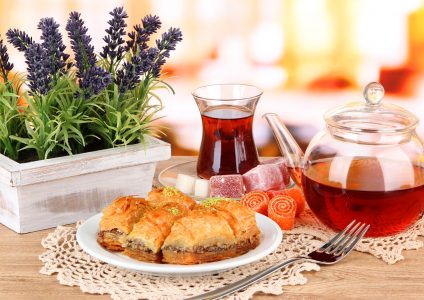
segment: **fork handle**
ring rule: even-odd
[[[205,293],[200,295],[185,299],[186,300],[203,300],[201,299],[208,300],[217,299],[235,292],[248,286],[264,278],[290,264],[304,258],[300,257],[296,257],[287,260],[283,262],[279,263],[264,270],[249,276],[243,279],[210,292]]]

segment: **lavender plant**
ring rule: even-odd
[[[156,41],[151,41],[152,37],[162,27],[158,16],[146,15],[128,34],[126,20],[129,16],[122,6],[111,11],[102,51],[97,56],[83,19],[78,12],[71,12],[65,28],[71,43],[73,58],[67,53],[58,23],[52,18],[44,18],[39,21],[37,28],[41,31],[40,43],[26,33],[17,29],[9,29],[6,34],[8,42],[24,54],[27,65],[27,75],[14,83],[9,80],[13,65],[9,60],[7,48],[0,39],[0,75],[3,79],[0,85],[0,151],[15,160],[41,159],[63,155],[69,155],[97,149],[106,148],[142,142],[146,134],[156,135],[158,131],[152,125],[162,107],[160,99],[154,91],[163,88],[173,91],[169,85],[160,79],[163,67],[171,53],[182,39],[181,30],[172,27]],[[23,81],[28,89],[21,92],[20,85]],[[18,104],[23,98],[25,106]]]
[[[52,81],[49,65],[50,67],[50,63],[48,53],[43,47],[39,44],[34,43],[29,46],[25,52],[25,56],[27,65],[28,76],[27,77],[28,81],[28,85],[31,91],[31,93],[45,95],[50,90]]]
[[[31,44],[33,44],[33,41],[31,37],[26,33],[17,29],[9,29],[6,34],[8,41],[16,48],[20,51],[26,51]]]
[[[3,40],[4,39],[0,39],[0,69],[1,75],[3,79],[3,82],[7,82],[8,80],[8,76],[10,72],[13,68],[13,63],[9,62],[9,58],[8,51],[6,45],[4,45]]]
[[[88,117],[80,113],[84,106],[82,100],[73,98],[76,93],[81,93],[82,88],[76,84],[74,76],[67,69],[69,55],[64,52],[66,48],[63,43],[58,24],[51,18],[40,19],[38,27],[41,31],[41,43],[36,42],[24,32],[15,29],[7,31],[7,36],[10,43],[23,53],[27,64],[27,74],[25,82],[29,90],[19,96],[25,100],[26,105],[19,108],[24,130],[10,134],[10,138],[21,146],[18,154],[23,153],[22,157],[17,158],[26,160],[35,158],[42,159],[66,154],[78,153],[82,151],[85,141],[81,134],[75,134],[82,131],[82,125]]]
[[[106,44],[103,48],[103,50],[99,55],[106,60],[109,64],[108,68],[109,72],[113,71],[115,65],[119,64],[125,52],[125,42],[124,38],[126,34],[126,24],[125,20],[128,16],[125,10],[121,7],[116,7],[110,14],[113,18],[107,22],[111,26],[105,30],[107,34],[103,39]]]
[[[17,76],[12,76],[13,65],[9,60],[8,50],[2,39],[0,39],[0,71],[2,79],[0,82],[0,152],[15,160],[18,158],[18,151],[20,144],[19,142],[12,139],[11,135],[17,132],[21,133],[22,131],[23,120],[20,115],[18,105],[19,98],[18,94],[21,84],[21,79]]]
[[[66,26],[73,50],[74,51],[77,70],[77,74],[82,92],[83,97],[87,99],[94,95],[98,94],[110,84],[112,80],[110,73],[100,67],[96,66],[97,61],[96,56],[94,53],[94,48],[91,44],[91,37],[87,33],[88,29],[84,26],[84,22],[81,18],[79,13],[75,12],[72,12],[69,18]],[[77,95],[81,95],[78,92]]]
[[[44,18],[40,20],[37,28],[42,31],[41,40],[43,41],[42,46],[45,50],[49,58],[49,73],[55,75],[56,75],[59,70],[62,74],[65,73],[66,62],[70,56],[64,52],[66,47],[63,43],[62,36],[58,30],[59,26],[54,20],[53,18]]]
[[[24,94],[28,106],[23,110],[25,133],[24,135],[13,135],[11,138],[21,143],[22,147],[21,150],[31,153],[33,157],[27,157],[22,159],[31,159],[35,157],[42,159],[68,154],[69,155],[82,152],[86,143],[86,138],[82,133],[82,127],[87,121],[86,113],[89,104],[83,100],[74,98],[75,91],[78,87],[75,81],[71,78],[62,75],[57,81],[56,85],[45,95],[41,96]]]
[[[156,113],[163,108],[159,98],[154,91],[158,89],[168,89],[173,92],[172,88],[160,79],[161,69],[171,52],[182,39],[182,34],[180,30],[171,28],[168,32],[162,35],[162,39],[157,41],[155,46],[148,47],[151,36],[161,28],[161,23],[158,16],[147,15],[142,19],[140,24],[136,24],[128,35],[129,39],[125,44],[126,60],[112,69],[113,80],[114,84],[112,88],[101,94],[101,110],[95,111],[92,120],[91,128],[103,141],[106,147],[112,147],[120,145],[126,145],[139,141],[146,134],[156,134],[151,125],[156,118]],[[122,24],[126,13],[120,10],[121,21],[116,20],[118,15],[116,11],[111,13],[113,18],[109,23]],[[113,65],[113,59],[105,57],[104,65]],[[115,42],[105,46],[109,49],[115,47]],[[111,32],[110,28],[107,33]]]
[[[157,32],[161,27],[161,22],[158,16],[147,15],[142,19],[141,24],[134,25],[134,30],[127,35],[131,38],[127,41],[126,50],[131,52],[135,55],[139,53],[139,52],[148,48],[148,43],[150,39],[150,36]]]

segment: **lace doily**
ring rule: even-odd
[[[60,226],[41,241],[46,251],[38,257],[44,264],[40,272],[47,275],[57,274],[58,281],[64,285],[79,286],[83,292],[101,294],[110,294],[113,299],[180,299],[200,294],[238,280],[290,257],[309,253],[317,248],[334,233],[329,230],[319,223],[310,211],[306,211],[297,222],[297,226],[291,231],[284,234],[284,241],[275,252],[256,263],[251,264],[208,276],[176,277],[161,277],[133,272],[118,268],[102,262],[85,253],[76,242],[76,227]],[[362,240],[355,250],[369,253],[391,264],[403,259],[402,250],[423,248],[423,242],[418,240],[418,236],[424,236],[424,218],[421,218],[418,222],[406,231],[395,236]],[[260,291],[265,293],[278,295],[283,293],[283,285],[301,285],[306,283],[307,279],[301,273],[305,271],[319,271],[319,265],[308,262],[298,262],[249,287],[245,290],[231,296],[231,299],[249,299],[255,293]]]

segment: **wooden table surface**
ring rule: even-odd
[[[309,281],[303,286],[288,286],[284,288],[284,294],[279,296],[258,294],[253,298],[257,300],[284,299],[333,299],[340,298],[373,299],[424,299],[424,248],[417,250],[404,251],[405,260],[392,265],[388,265],[379,259],[364,253],[353,252],[350,257],[336,265],[322,268],[319,272],[304,272]],[[40,275],[39,271],[42,265],[37,256],[44,251],[39,241],[54,229],[50,229],[21,235],[15,233],[2,225],[0,227],[0,299],[109,299],[109,295],[91,295],[82,293],[79,288],[60,285],[57,281],[55,275],[51,276]],[[191,158],[175,157],[172,160],[158,163],[157,172],[172,164],[185,161]]]

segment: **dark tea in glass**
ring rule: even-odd
[[[214,175],[233,174],[243,174],[252,168],[259,164],[258,156],[253,137],[252,132],[253,115],[249,112],[232,108],[224,108],[217,108],[204,112],[202,116],[203,133],[197,168],[198,175],[203,178],[209,178]]]
[[[257,150],[255,145],[252,131],[254,111],[258,100],[261,94],[260,90],[252,86],[244,85],[213,85],[200,88],[194,91],[193,95],[198,105],[201,115],[203,130],[202,138],[197,165],[197,175],[208,180],[213,175],[239,174],[243,174],[259,164]]]

